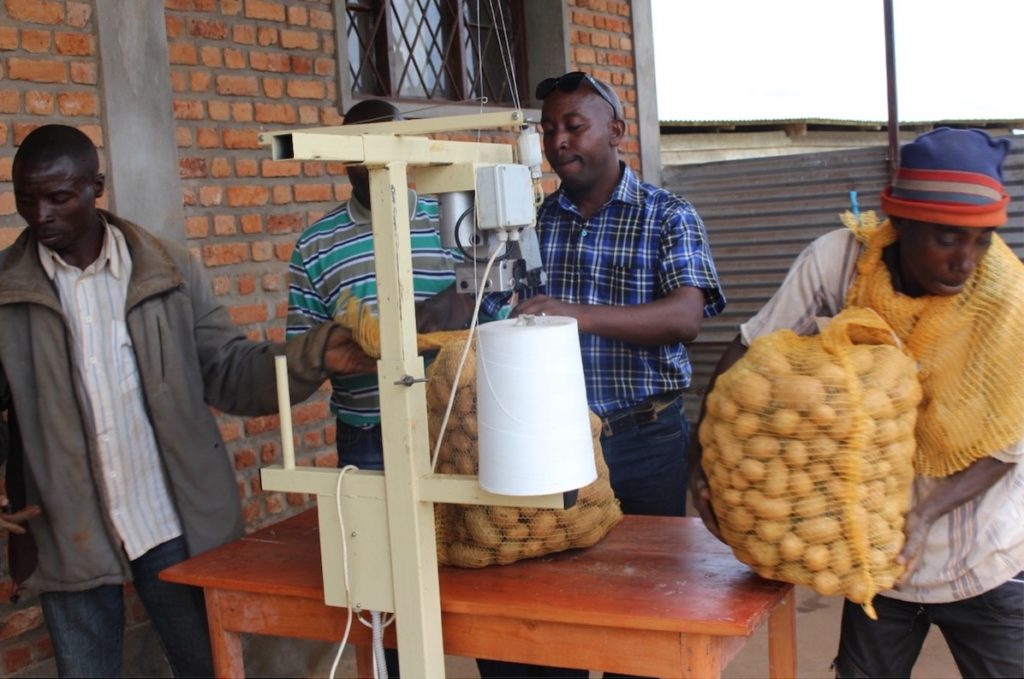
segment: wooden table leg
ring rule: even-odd
[[[245,677],[241,640],[238,633],[224,629],[220,605],[219,591],[211,588],[205,588],[205,596],[210,638],[214,667],[215,676],[222,679],[240,679]]]
[[[722,638],[707,635],[693,634],[681,634],[680,642],[682,677],[691,677],[703,679],[709,678],[716,679],[721,676],[722,667],[721,646]]]
[[[796,676],[795,588],[790,590],[772,611],[769,618],[768,636],[769,648],[769,676],[775,679],[788,679]]]

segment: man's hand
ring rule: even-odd
[[[545,295],[536,295],[520,302],[512,311],[511,316],[530,315],[539,315],[562,316],[575,318],[580,325],[582,305],[570,304]],[[580,332],[584,331],[580,326]]]
[[[18,534],[23,534],[27,531],[22,524],[33,518],[40,516],[42,513],[41,507],[34,505],[29,506],[15,512],[11,512],[8,498],[4,495],[0,495],[0,532],[8,532]]]
[[[354,340],[349,330],[336,325],[332,330],[328,338],[324,353],[324,363],[326,370],[332,374],[346,374],[375,373],[377,369],[377,360],[364,353],[362,349]]]
[[[906,540],[903,549],[896,559],[896,563],[904,565],[904,570],[897,582],[897,586],[906,582],[912,572],[917,566],[926,544],[926,537],[932,525],[932,521],[926,520],[917,511],[911,510],[905,517],[904,532]]]
[[[417,332],[421,334],[447,330],[459,330],[468,326],[473,309],[474,298],[470,295],[459,294],[456,289],[456,285],[452,284],[449,288],[424,301],[416,303],[415,308]]]

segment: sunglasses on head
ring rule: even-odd
[[[616,119],[621,119],[623,115],[616,97],[608,88],[608,86],[582,71],[568,72],[561,76],[544,79],[538,84],[535,90],[535,97],[541,100],[545,99],[556,88],[563,92],[572,92],[578,89],[583,82],[587,82],[598,95],[611,106]]]

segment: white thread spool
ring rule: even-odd
[[[580,488],[597,479],[577,324],[573,318],[548,316],[519,318],[480,325],[477,346],[477,407],[479,450],[479,484],[492,493],[517,496],[551,494]]]
[[[283,465],[285,469],[291,470],[295,469],[295,460],[288,376],[286,355],[277,355],[275,359],[275,367],[282,448]]]

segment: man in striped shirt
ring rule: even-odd
[[[296,242],[289,268],[289,309],[286,334],[290,337],[333,318],[341,309],[338,304],[352,295],[377,311],[377,282],[375,270],[368,169],[361,165],[350,165],[347,169],[353,196],[307,229]],[[411,243],[414,286],[419,330],[424,331],[462,327],[468,318],[471,298],[455,294],[454,255],[442,246],[437,228],[438,206],[435,200],[418,197],[410,188],[409,193]],[[337,445],[339,466],[350,464],[366,469],[381,469],[383,464],[378,386],[376,373],[332,377],[331,409],[337,419]],[[365,100],[349,108],[343,124],[382,122],[400,119],[399,111],[387,101]]]

